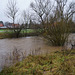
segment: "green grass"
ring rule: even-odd
[[[0,29],[0,39],[9,38],[14,38],[15,36],[15,32],[14,34],[13,30],[5,29],[6,30]],[[20,32],[21,33],[20,36],[21,37],[25,36],[23,35],[28,36],[34,36],[40,34],[38,33],[42,31],[41,30],[33,29],[25,29]]]
[[[33,33],[31,32],[41,31],[41,29],[25,29],[21,31],[24,32],[22,31],[26,32],[27,30],[27,33]],[[12,30],[9,29],[0,29],[1,32],[10,31]]]
[[[4,32],[6,30],[2,30],[1,28],[0,32]]]
[[[36,31],[38,29],[25,29],[20,32],[23,32],[24,30],[25,34],[27,30],[27,33],[31,33]],[[0,29],[0,32],[10,31],[12,30],[6,29]]]
[[[33,56],[30,55],[22,61],[15,64],[15,65],[8,67],[4,67],[4,68],[0,73],[0,75],[75,75],[75,50],[70,50],[72,51],[69,50],[67,51],[58,51],[51,53],[47,55],[43,55]]]
[[[36,31],[37,30],[31,29],[25,29],[20,32],[23,33],[23,32],[26,33],[32,33]]]
[[[25,29],[20,32],[23,33],[23,32],[26,33],[34,33],[38,31],[39,32],[41,32],[41,30],[35,29]],[[12,32],[12,30],[6,29],[2,30],[4,29],[0,29],[0,33],[9,32],[7,33]]]

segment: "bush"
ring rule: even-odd
[[[69,29],[70,31],[69,26],[68,24],[63,22],[64,21],[59,21],[61,22],[56,22],[55,24],[49,25],[47,29],[45,30],[44,37],[47,38],[49,43],[54,46],[63,46],[65,42],[66,42],[69,35]]]

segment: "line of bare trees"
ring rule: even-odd
[[[47,0],[33,0],[35,1],[31,3],[30,6],[32,9],[32,11],[35,11],[32,13],[28,13],[28,12],[24,10],[22,16],[23,16],[22,19],[24,24],[29,23],[30,19],[31,20],[34,22],[36,19],[36,22],[41,23],[39,24],[43,24],[42,25],[45,29],[45,25],[47,25],[44,23],[49,23],[50,21],[50,20],[52,17],[56,19],[54,21],[58,20],[57,21],[62,19],[68,21],[73,18],[73,16],[75,12],[75,3],[74,2],[68,3],[68,0],[53,0],[55,1]],[[9,0],[7,6],[6,14],[8,18],[12,19],[12,23],[14,24],[16,19],[19,14],[18,11],[19,13],[19,9],[18,9],[16,0],[10,0],[12,1]],[[15,28],[15,25],[14,26]]]

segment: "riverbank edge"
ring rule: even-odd
[[[38,56],[34,55],[35,56],[31,55],[27,56],[25,59],[20,62],[19,62],[12,66],[8,67],[4,67],[2,71],[1,70],[0,75],[6,75],[4,74],[9,75],[17,75],[15,74],[19,75],[17,74],[22,75],[26,75],[24,74],[31,75],[35,74],[40,75],[62,75],[67,74],[65,75],[73,74],[71,75],[75,74],[75,49],[73,50],[69,50],[65,51],[67,50],[61,51],[56,51],[49,54],[43,55],[36,55]]]

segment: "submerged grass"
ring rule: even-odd
[[[59,51],[53,52],[49,54],[44,55],[40,55],[34,56],[36,55],[32,56],[34,55],[29,55],[28,57],[24,59],[20,62],[19,62],[12,66],[8,67],[4,67],[4,68],[0,73],[0,75],[75,75],[75,50],[68,50],[66,51]]]

